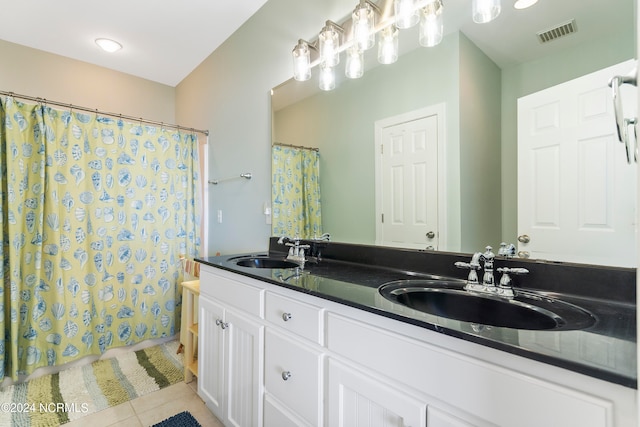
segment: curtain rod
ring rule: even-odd
[[[101,111],[68,103],[64,103],[26,95],[17,94],[13,92],[0,91],[0,95],[15,97],[40,103],[53,105],[78,110],[104,115],[115,117],[128,120],[135,122],[157,125],[181,130],[181,129],[203,134],[207,136],[209,135],[209,131],[186,127],[174,124],[169,124],[157,121],[120,114]]]
[[[319,152],[319,148],[313,147],[298,146],[290,144],[280,143],[276,142],[271,145],[275,145],[288,147],[301,149],[305,149],[314,151]]]

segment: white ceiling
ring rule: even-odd
[[[0,39],[105,67],[171,86],[175,86],[195,68],[261,7],[267,0],[111,0],[100,2],[89,0],[0,0]],[[108,54],[97,47],[93,41],[97,38],[111,38],[122,44],[124,48],[113,54]]]
[[[0,25],[0,39],[83,61],[134,75],[174,87],[260,8],[268,0],[111,0],[99,3],[89,0],[0,0],[0,12],[3,19]],[[531,8],[523,11],[516,11],[512,6],[514,0],[502,0],[502,15],[490,24],[472,24],[470,17],[470,0],[444,0],[446,33],[460,29],[501,67],[531,60],[567,46],[606,36],[610,29],[622,24],[620,17],[627,21],[635,16],[635,0],[541,0]],[[543,45],[536,40],[535,33],[555,26],[574,17],[579,31],[561,41],[556,41]],[[96,47],[94,40],[99,37],[112,38],[125,47],[114,54],[108,54]]]

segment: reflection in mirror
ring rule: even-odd
[[[522,233],[518,227],[518,128],[517,103],[520,98],[635,57],[635,0],[614,0],[606,2],[590,0],[543,1],[526,10],[515,10],[509,4],[494,22],[482,25],[474,24],[468,14],[468,0],[448,0],[444,6],[445,37],[439,45],[429,48],[408,46],[418,37],[410,33],[413,29],[400,31],[401,56],[395,64],[375,66],[375,59],[368,59],[362,78],[338,80],[334,91],[318,93],[317,69],[308,82],[288,81],[274,89],[272,98],[273,142],[314,147],[320,149],[320,177],[323,231],[330,232],[334,241],[365,244],[388,243],[380,238],[380,223],[397,221],[412,208],[402,203],[397,184],[404,174],[381,179],[381,137],[399,141],[393,132],[406,116],[412,121],[430,108],[439,111],[434,132],[445,140],[429,157],[437,156],[438,173],[437,224],[434,230],[420,231],[421,241],[405,246],[451,251],[476,252],[488,245],[497,248],[501,242],[520,244],[517,239]],[[576,33],[545,43],[540,42],[535,34],[571,20],[575,22]],[[616,247],[603,247],[612,262],[601,262],[618,266]],[[383,197],[392,198],[391,212],[380,207]],[[436,245],[431,244],[427,235],[431,231],[439,238]],[[381,182],[396,182],[391,190],[382,188]],[[424,220],[426,212],[416,208],[413,213]],[[622,148],[616,144],[614,156],[623,156]],[[616,189],[636,199],[629,188]],[[409,143],[402,142],[394,148],[405,150]]]

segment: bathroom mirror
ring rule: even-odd
[[[334,91],[322,92],[317,89],[318,77],[315,67],[311,80],[303,83],[290,80],[273,89],[272,96],[272,142],[319,148],[323,230],[330,233],[333,241],[363,244],[376,244],[377,215],[375,181],[375,125],[391,118],[433,106],[444,105],[444,125],[439,131],[446,135],[441,176],[448,183],[444,193],[446,236],[437,249],[458,252],[475,252],[489,244],[496,247],[502,242],[517,243],[517,99],[521,97],[635,57],[635,0],[565,0],[561,1],[541,0],[529,9],[515,10],[511,1],[502,0],[502,12],[497,20],[487,24],[475,24],[471,21],[469,0],[447,0],[444,5],[445,38],[440,45],[431,48],[417,47],[417,28],[401,30],[399,35],[401,55],[396,64],[376,65],[374,48],[368,52],[364,76],[355,80],[343,78],[344,54],[337,69],[338,81]],[[572,21],[575,32],[542,44],[536,34]],[[624,156],[622,145],[618,143],[616,155]],[[616,249],[606,248],[614,261]],[[319,28],[327,17],[318,17]]]

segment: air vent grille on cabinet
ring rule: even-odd
[[[576,24],[574,19],[556,26],[553,28],[543,31],[537,33],[538,38],[541,43],[545,43],[568,35],[576,32],[577,30]]]

